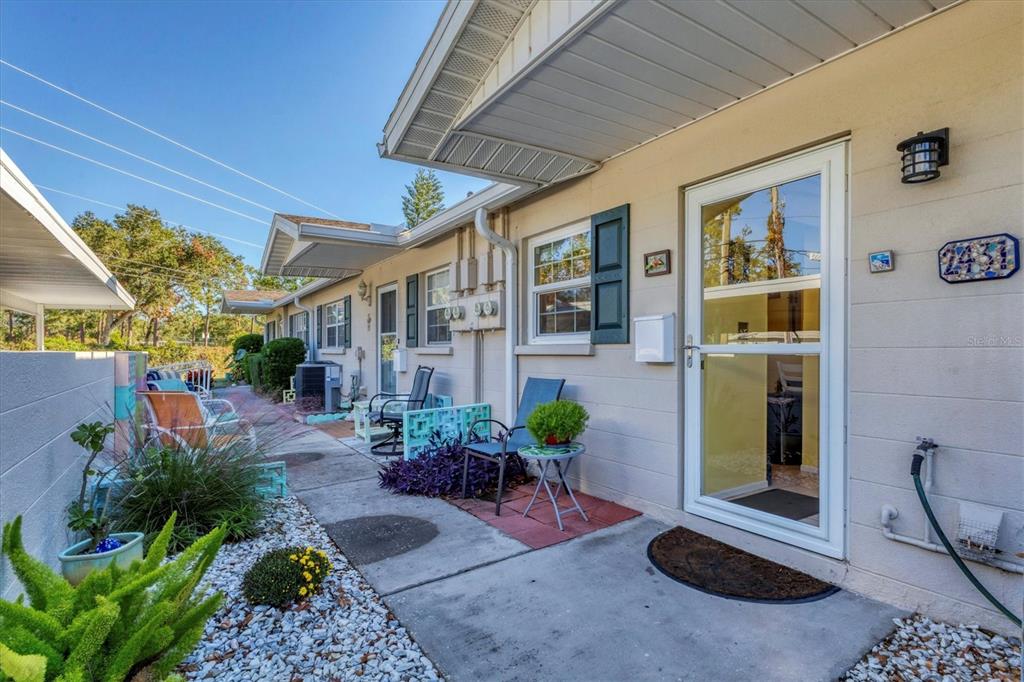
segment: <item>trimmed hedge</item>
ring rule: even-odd
[[[304,361],[306,356],[306,345],[300,338],[286,337],[273,340],[265,344],[260,354],[263,358],[261,366],[261,375],[262,389],[275,400],[280,400],[281,392],[289,387],[290,379],[295,373],[296,366]]]
[[[245,359],[246,373],[248,381],[255,391],[263,391],[262,371],[263,357],[262,353],[249,354]]]
[[[264,340],[262,334],[251,333],[253,334],[243,334],[234,339],[232,343],[232,350],[229,364],[236,375],[235,380],[241,379],[251,384],[252,383],[249,371],[249,364],[244,358],[240,361],[236,360],[239,350],[246,350],[246,357],[259,353],[264,345]]]

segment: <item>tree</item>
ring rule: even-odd
[[[417,172],[411,184],[406,185],[406,194],[402,199],[402,210],[406,220],[407,227],[411,228],[435,215],[443,209],[444,196],[440,181],[433,170],[424,169],[420,168]]]
[[[218,303],[224,290],[245,286],[246,276],[244,260],[229,251],[215,236],[192,234],[189,246],[193,259],[192,269],[198,276],[187,284],[189,294],[203,309],[203,345],[210,345],[210,322],[213,307]]]
[[[195,279],[190,270],[196,261],[196,253],[190,248],[187,231],[166,225],[156,210],[130,204],[126,212],[118,214],[110,221],[100,219],[90,211],[76,217],[72,225],[76,232],[107,266],[136,300],[136,309],[109,315],[101,326],[98,342],[102,345],[109,343],[111,333],[122,321],[139,312],[145,315],[150,323],[146,333],[157,344],[159,320],[168,317],[184,295],[189,281]]]

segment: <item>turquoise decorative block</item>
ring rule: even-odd
[[[428,394],[428,398],[424,407],[426,409],[453,407],[453,397],[449,395]]]
[[[256,490],[260,497],[264,499],[282,498],[287,496],[286,467],[285,462],[270,462],[257,465],[261,470],[261,474],[260,481],[257,485]]]
[[[442,439],[456,439],[463,443],[467,442],[472,424],[477,420],[490,418],[490,405],[485,403],[406,411],[403,415],[403,444],[406,459],[415,459],[428,449],[430,440],[434,433],[439,433]],[[485,423],[477,426],[475,430],[477,436],[485,438],[490,434],[490,425]]]

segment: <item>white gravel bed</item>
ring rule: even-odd
[[[202,640],[179,670],[190,680],[366,680],[398,682],[441,679],[437,670],[358,571],[349,564],[304,505],[291,497],[275,502],[264,523],[265,532],[253,540],[224,545],[204,580],[204,586],[226,593],[225,605],[208,623]],[[251,605],[240,592],[244,574],[264,552],[286,546],[308,546],[325,550],[335,566],[319,593],[304,603],[283,609]]]
[[[868,655],[846,674],[846,680],[881,682],[921,681],[954,682],[973,680],[1019,681],[1021,677],[1021,639],[988,634],[971,625],[959,626],[936,622],[919,615],[903,619],[893,619],[898,628],[892,635],[874,647]]]

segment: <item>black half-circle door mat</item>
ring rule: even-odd
[[[675,527],[655,537],[648,546],[648,559],[665,575],[679,582],[709,594],[744,601],[767,603],[800,603],[818,600],[837,592],[839,588],[796,570],[754,555],[683,527]]]

